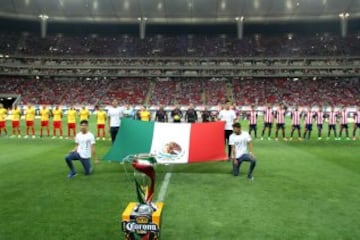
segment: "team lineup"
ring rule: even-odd
[[[256,140],[258,136],[258,123],[262,116],[263,127],[259,138],[264,141],[264,137],[271,141],[273,125],[275,125],[275,140],[279,142],[279,133],[281,139],[285,141],[292,141],[296,135],[297,140],[310,139],[314,124],[317,128],[317,139],[322,140],[324,134],[328,141],[333,134],[335,140],[340,140],[345,132],[345,140],[350,140],[349,125],[349,118],[353,121],[352,139],[356,141],[356,132],[360,125],[360,111],[352,112],[343,107],[337,110],[333,107],[327,109],[320,107],[314,109],[310,107],[300,109],[296,107],[290,110],[285,106],[281,104],[276,107],[269,105],[261,109],[251,106],[249,110],[241,111],[229,102],[220,107],[218,112],[212,111],[205,107],[201,111],[197,111],[191,103],[185,111],[176,105],[171,111],[166,111],[162,104],[153,113],[145,106],[141,106],[136,110],[129,105],[120,106],[118,100],[113,100],[111,105],[106,108],[96,105],[92,114],[85,106],[77,110],[74,105],[65,110],[57,106],[51,109],[47,106],[41,106],[39,110],[30,104],[21,110],[17,105],[8,111],[0,104],[0,136],[8,136],[6,123],[7,119],[11,120],[12,133],[11,138],[36,138],[35,131],[35,120],[37,116],[40,120],[36,129],[40,129],[40,137],[47,137],[63,139],[75,139],[76,147],[69,152],[65,159],[70,171],[68,178],[75,177],[77,173],[71,161],[80,159],[86,176],[92,174],[91,157],[95,158],[95,163],[99,162],[96,155],[95,146],[95,140],[106,140],[108,131],[110,135],[110,139],[114,144],[122,118],[130,118],[145,121],[172,122],[177,123],[185,122],[189,123],[219,121],[225,121],[224,138],[224,144],[227,150],[228,159],[233,165],[232,175],[238,176],[241,163],[245,161],[250,162],[248,173],[248,180],[254,180],[253,173],[256,164],[256,160],[253,150],[251,134]],[[93,114],[96,119],[96,138],[89,130],[89,118]],[[291,132],[287,135],[285,129],[285,123],[288,116],[291,120]],[[240,120],[248,123],[248,132],[242,130]],[[22,118],[25,125],[26,132],[22,136],[21,129]],[[67,134],[63,134],[63,121],[67,126]],[[326,134],[322,133],[326,122],[328,126]],[[80,133],[76,131],[78,121],[80,125]],[[338,123],[340,129],[336,131]]]
[[[42,106],[39,110],[30,104],[21,109],[17,106],[7,110],[0,104],[0,135],[5,136],[10,135],[6,123],[7,119],[11,120],[12,137],[36,138],[35,131],[35,121],[36,117],[40,118],[39,128],[41,137],[45,136],[55,138],[73,138],[76,134],[76,121],[89,120],[91,114],[96,117],[97,133],[97,140],[106,139],[107,135],[106,124],[111,129],[111,124],[109,114],[112,107],[118,107],[120,112],[119,118],[123,117],[136,119],[144,121],[152,121],[181,123],[182,121],[192,123],[200,121],[207,122],[219,120],[223,120],[222,112],[230,110],[234,111],[235,117],[234,121],[242,120],[247,120],[249,133],[262,140],[267,137],[270,141],[273,128],[275,129],[275,140],[279,140],[279,135],[284,140],[293,140],[295,135],[299,140],[306,139],[310,139],[314,125],[318,129],[316,134],[319,140],[325,137],[327,140],[333,135],[335,140],[340,140],[344,133],[347,140],[351,139],[356,140],[356,132],[360,125],[360,111],[358,108],[352,113],[345,108],[337,110],[332,107],[325,111],[321,106],[314,110],[309,107],[300,109],[296,107],[289,112],[285,106],[281,105],[274,107],[270,105],[259,111],[254,105],[251,109],[244,111],[239,111],[231,105],[226,106],[226,104],[218,111],[212,111],[205,108],[200,111],[195,110],[194,106],[190,105],[185,111],[176,106],[170,111],[166,111],[164,106],[160,105],[157,110],[153,113],[144,106],[136,110],[129,105],[118,106],[118,101],[115,100],[110,107],[106,108],[96,106],[92,114],[86,107],[77,110],[73,105],[68,110],[64,110],[57,106],[51,109],[47,106]],[[291,132],[286,135],[285,128],[285,123],[286,117],[290,117],[291,121]],[[263,119],[263,127],[259,135],[258,128],[258,123],[261,116]],[[227,129],[226,138],[228,138],[233,128],[228,124]],[[21,132],[21,123],[26,126],[25,134]],[[67,135],[63,133],[63,125],[66,122]],[[328,126],[327,132],[323,132],[326,123]],[[350,123],[353,123],[352,131],[350,131]],[[49,124],[52,119],[52,126]],[[303,132],[300,131],[304,128]]]

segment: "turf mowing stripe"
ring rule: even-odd
[[[171,175],[172,175],[171,172],[169,172],[165,174],[164,179],[161,186],[158,197],[157,202],[162,202],[164,201],[166,192],[170,181]]]

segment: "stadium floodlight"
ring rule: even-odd
[[[238,21],[244,21],[245,17],[244,19],[244,16],[240,16],[242,17],[235,17],[235,20]]]
[[[130,6],[130,4],[128,0],[124,1],[124,2],[123,6],[125,10],[128,10]]]
[[[341,18],[347,18],[351,15],[348,13],[340,13],[339,16]]]
[[[190,10],[193,6],[192,1],[190,0],[188,2],[188,7]]]
[[[254,3],[254,7],[255,9],[259,9],[260,5],[260,0],[255,0]]]
[[[225,0],[223,0],[221,3],[221,8],[223,11],[226,7],[226,3]]]
[[[43,20],[47,20],[49,17],[49,16],[44,14],[40,14],[39,17],[39,18]]]
[[[293,9],[293,5],[292,0],[287,0],[286,3],[286,8],[289,10]]]
[[[93,2],[93,10],[98,10],[98,1],[96,0]]]

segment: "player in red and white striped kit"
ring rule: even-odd
[[[298,132],[298,138],[300,141],[302,140],[301,135],[300,123],[301,121],[301,110],[300,112],[297,106],[294,111],[293,111],[291,115],[292,119],[292,129],[290,137],[290,140],[294,139],[293,138],[293,134],[295,130],[296,128]]]
[[[337,117],[338,113],[335,111],[334,107],[332,107],[330,112],[327,113],[328,122],[329,126],[328,131],[328,135],[327,140],[331,139],[330,138],[331,129],[332,130],[333,130],[335,138],[335,140],[338,140],[336,130]]]
[[[276,136],[275,140],[278,141],[278,133],[280,128],[282,130],[282,134],[283,140],[287,141],[287,138],[285,136],[285,127],[284,129],[285,123],[285,118],[286,110],[284,109],[282,104],[280,104],[276,112],[276,124],[277,122],[276,129]]]
[[[324,119],[324,113],[322,107],[323,106],[319,106],[319,108],[315,115],[317,124],[318,132],[318,140],[321,140],[322,138],[322,131]]]
[[[340,114],[341,118],[340,122],[341,126],[340,124],[339,140],[341,139],[342,135],[343,129],[345,129],[346,137],[347,140],[350,140],[349,137],[348,125],[348,121],[347,116],[348,118],[348,112],[346,108],[344,107],[343,107]]]
[[[314,114],[311,107],[309,107],[305,112],[304,116],[305,122],[305,130],[303,136],[304,140],[306,137],[307,134],[307,139],[310,139],[312,130]]]
[[[263,140],[263,139],[265,132],[266,128],[268,128],[268,140],[271,140],[271,132],[274,115],[273,117],[273,111],[271,106],[269,104],[264,112],[264,127],[263,127],[261,140]]]
[[[357,110],[354,115],[354,118],[355,122],[354,120],[353,136],[353,140],[356,140],[356,132],[357,128],[360,128],[360,108],[357,108]]]
[[[258,117],[256,110],[255,111],[255,106],[253,106],[252,105],[251,110],[248,115],[249,119],[249,133],[251,136],[251,132],[254,131],[254,135],[256,139],[257,137],[257,115]]]

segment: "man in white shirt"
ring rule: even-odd
[[[124,110],[122,107],[118,106],[118,102],[115,98],[112,103],[112,105],[108,110],[108,114],[107,112],[109,124],[111,137],[112,143],[114,143],[120,126],[121,120],[120,120],[123,116]]]
[[[67,164],[70,169],[70,171],[67,177],[72,178],[77,175],[77,173],[72,162],[74,160],[80,160],[83,166],[85,171],[85,175],[89,175],[92,173],[92,169],[90,160],[93,155],[96,163],[100,163],[99,162],[96,156],[95,145],[95,138],[93,134],[88,130],[88,121],[83,119],[80,123],[80,132],[75,136],[76,147],[71,151],[69,153],[65,158]]]
[[[248,179],[252,181],[254,179],[253,176],[253,171],[256,165],[256,160],[253,153],[253,149],[251,141],[251,137],[248,132],[243,131],[242,132],[240,123],[235,123],[231,126],[233,126],[233,134],[231,134],[229,141],[230,146],[231,144],[231,156],[233,163],[233,173],[234,177],[239,175],[239,170],[242,162],[245,161],[249,161],[250,165],[248,173]]]
[[[230,102],[227,102],[224,108],[220,111],[218,116],[218,120],[223,121],[225,121],[225,131],[224,138],[225,146],[227,143],[228,147],[228,155],[229,161],[231,158],[231,147],[229,143],[229,138],[233,131],[233,127],[231,126],[235,123],[237,116],[236,118],[236,114],[234,110],[230,108]]]

